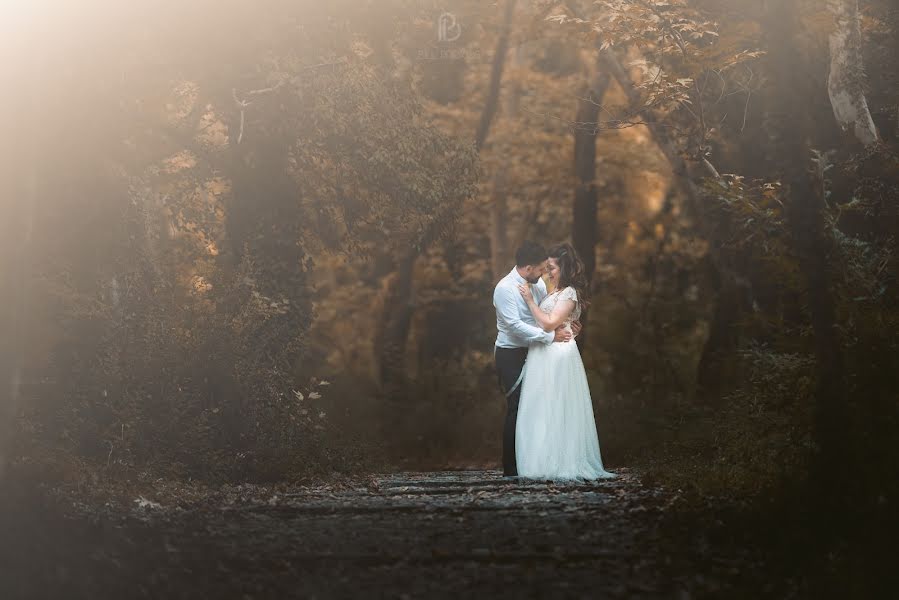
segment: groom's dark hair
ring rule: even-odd
[[[532,265],[536,265],[542,262],[548,258],[547,251],[543,246],[535,242],[526,239],[517,250],[515,255],[516,267],[524,267]]]

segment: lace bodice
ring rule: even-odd
[[[575,301],[575,307],[565,322],[566,326],[571,324],[571,322],[579,319],[581,311],[577,296],[576,290],[572,287],[567,287],[561,290],[557,290],[547,295],[539,305],[540,309],[546,314],[550,314],[560,300],[567,299]]]

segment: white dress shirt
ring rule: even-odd
[[[498,333],[495,345],[501,348],[513,348],[528,347],[530,343],[537,342],[548,344],[553,342],[555,335],[554,331],[546,332],[537,324],[526,302],[519,292],[518,285],[528,283],[517,271],[516,267],[496,285],[493,296],[493,302],[496,312]],[[531,286],[533,296],[538,306],[547,294],[546,286],[541,277],[537,283]]]

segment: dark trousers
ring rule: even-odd
[[[495,350],[495,361],[499,382],[500,389],[506,398],[507,402],[507,411],[505,419],[503,437],[503,469],[504,475],[511,476],[517,475],[517,470],[515,448],[515,438],[518,410],[521,391],[521,385],[519,378],[522,372],[528,352],[527,348],[497,348]]]

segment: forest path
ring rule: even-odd
[[[101,519],[75,558],[65,558],[67,597],[194,598],[339,598],[362,597],[455,598],[462,596],[524,598],[695,598],[728,591],[746,558],[710,546],[708,533],[664,525],[674,495],[642,483],[636,475],[622,471],[619,479],[573,485],[510,481],[494,470],[388,474],[373,478],[367,486],[285,488],[277,492],[261,486],[232,486],[227,494],[188,509],[145,505],[120,521]]]

